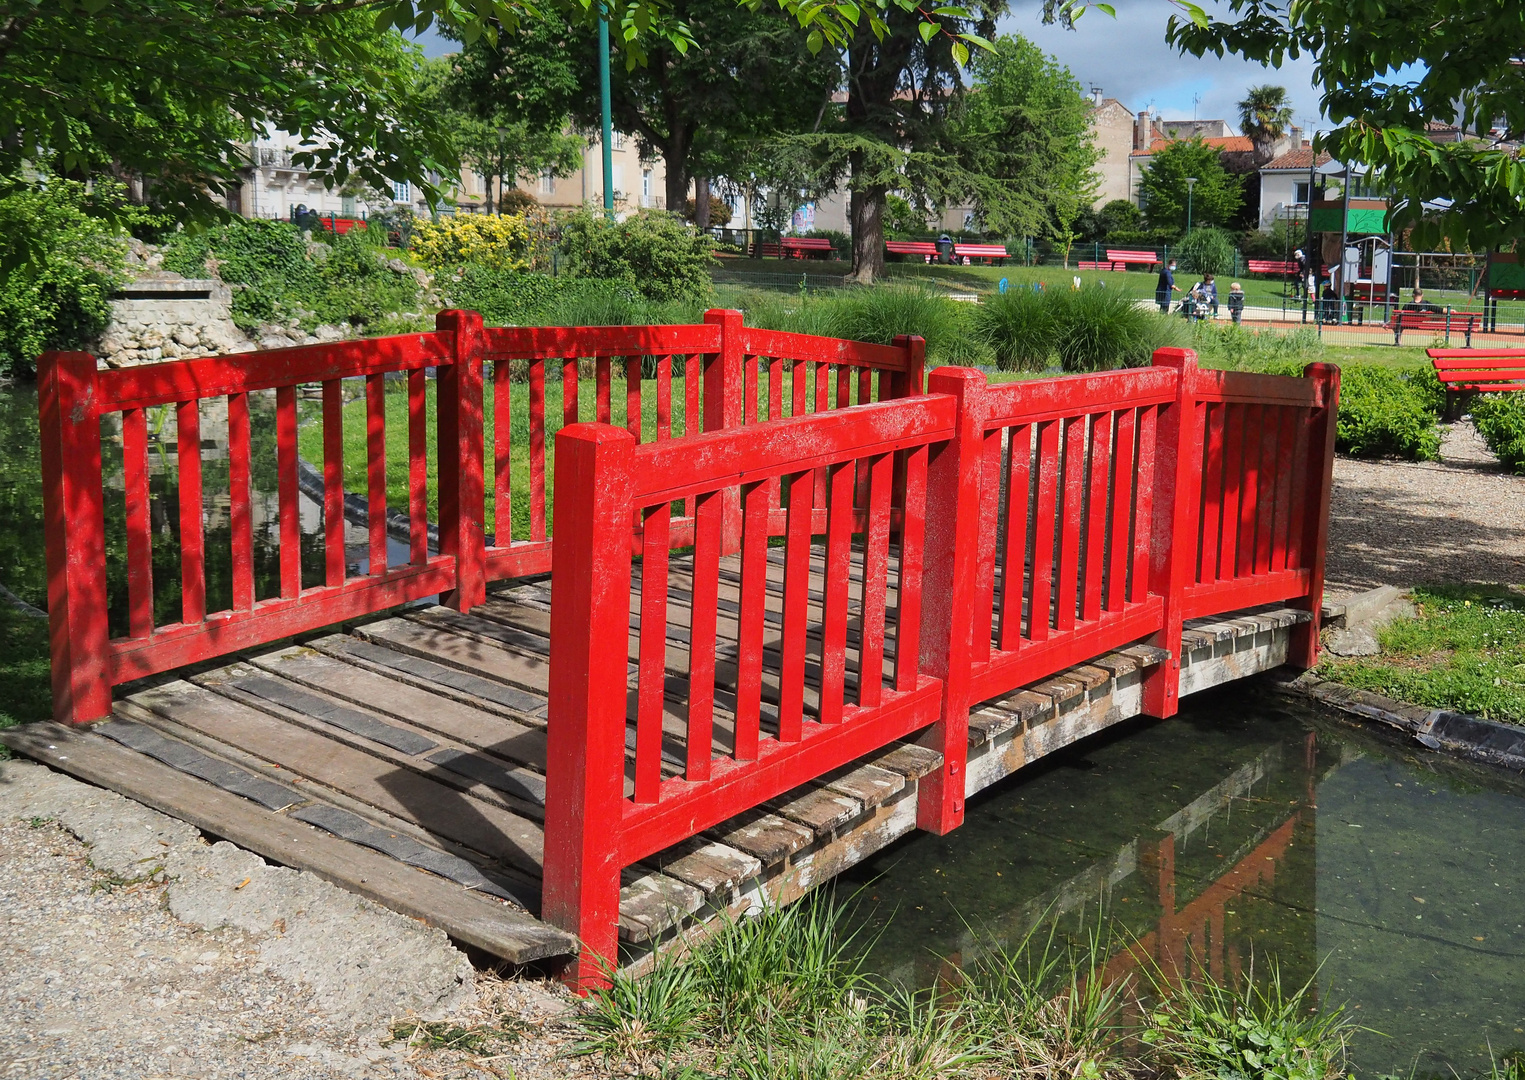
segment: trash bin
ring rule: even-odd
[[[938,254],[938,262],[945,265],[953,263],[954,244],[951,237],[944,233],[938,237],[936,243]]]

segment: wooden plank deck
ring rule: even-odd
[[[37,724],[0,734],[17,751],[146,803],[280,863],[305,868],[517,964],[571,952],[574,939],[538,920],[544,813],[550,580],[505,587],[467,616],[442,607],[420,607],[286,647],[245,654],[220,668],[130,691],[115,703],[113,718],[84,731]],[[935,751],[901,742],[803,786],[625,871],[619,937],[630,946],[650,943],[719,910],[741,911],[767,898],[787,902],[913,829],[918,781],[941,762]],[[1142,645],[1121,649],[973,710],[967,788],[971,795],[1036,759],[1140,712],[1140,673],[1165,655]],[[1281,608],[1189,623],[1182,694],[1275,667],[1285,659],[1290,628],[1307,614]],[[688,562],[673,558],[665,656],[669,703],[664,769],[675,775],[684,763],[682,710],[689,656]],[[739,561],[722,563],[714,748],[724,754],[730,743]],[[764,644],[776,672],[784,567],[771,561]],[[807,681],[816,682],[822,596],[817,586],[811,593]],[[640,593],[631,595],[630,661],[638,656]],[[896,644],[891,633],[883,649],[886,678],[893,675]],[[771,729],[766,705],[778,699],[765,674],[763,731]],[[855,617],[862,587],[859,555],[850,614]],[[885,602],[893,616],[896,580],[890,574]]]

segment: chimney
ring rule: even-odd
[[[1137,122],[1135,126],[1134,145],[1134,150],[1147,150],[1152,141],[1150,137],[1151,130],[1150,115],[1149,109],[1139,111],[1137,115]]]
[[[1090,88],[1092,96],[1093,106],[1099,106],[1102,102],[1103,92],[1101,87],[1092,85]]]

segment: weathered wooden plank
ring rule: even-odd
[[[766,867],[780,862],[809,845],[815,838],[814,830],[774,814],[759,810],[749,810],[716,826],[709,832],[721,842],[755,857]]]
[[[912,743],[900,743],[886,753],[882,753],[872,758],[872,763],[882,768],[899,773],[908,780],[916,780],[940,767],[942,763],[942,755],[935,750]]]
[[[461,702],[475,708],[518,719],[527,719],[543,725],[547,705],[545,697],[407,652],[391,649],[380,643],[337,633],[306,642],[307,646],[343,662],[426,691],[433,695]]]
[[[701,837],[693,837],[652,857],[648,862],[668,875],[702,890],[707,897],[734,892],[742,883],[761,874],[762,863],[759,858],[728,845]]]
[[[519,964],[576,951],[572,936],[500,902],[465,891],[451,882],[407,868],[389,857],[336,838],[311,827],[265,811],[251,803],[88,732],[48,723],[28,725],[0,733],[0,740],[18,752],[80,778],[111,789],[286,866],[308,871],[341,887],[444,930],[451,937]]]
[[[905,786],[905,778],[902,774],[871,764],[850,765],[819,778],[827,789],[856,799],[867,809],[872,809],[900,792]]]
[[[863,808],[859,799],[821,787],[800,787],[765,805],[782,816],[810,828],[817,834],[829,833],[859,816]]]
[[[475,675],[488,676],[544,697],[548,686],[548,661],[540,657],[529,656],[461,635],[447,629],[401,618],[391,618],[357,627],[356,634],[363,640],[373,642]]]
[[[705,894],[701,889],[664,874],[634,868],[622,875],[622,887],[620,891],[619,937],[623,942],[638,943],[655,938],[698,910],[704,904]]]
[[[538,874],[542,860],[543,832],[539,824],[409,769],[184,681],[176,681],[131,695],[128,699],[178,724],[226,742],[281,766],[294,774],[337,789],[374,807],[414,822],[433,833],[450,838],[488,856]]]

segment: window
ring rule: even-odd
[[[351,195],[345,195],[341,197],[341,214],[346,217],[354,217],[356,213],[356,198]]]
[[[647,168],[642,170],[642,189],[641,194],[643,206],[650,207],[652,203],[653,174],[651,169]]]
[[[616,131],[612,133],[611,145],[613,150],[617,151],[621,151],[625,149],[625,135],[620,132]]]
[[[396,202],[411,202],[411,184],[407,181],[394,182],[394,192],[393,197]]]
[[[1293,205],[1306,205],[1309,200],[1309,193],[1310,185],[1308,181],[1294,182],[1294,188]]]
[[[552,169],[546,168],[541,173],[539,179],[539,186],[541,194],[553,194],[555,189],[555,177]]]

